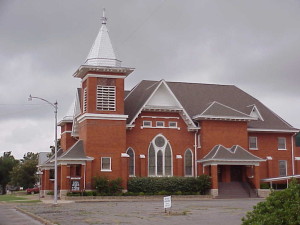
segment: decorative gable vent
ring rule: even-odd
[[[252,106],[252,109],[250,115],[250,116],[258,119],[262,121],[264,121],[264,120],[257,107],[255,106],[257,105],[253,105],[249,106],[250,108]]]
[[[83,102],[83,112],[84,114],[87,110],[87,88],[84,89]]]
[[[114,86],[106,86],[98,85],[97,88],[97,110],[106,111],[115,111],[116,109],[116,87]]]

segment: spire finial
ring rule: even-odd
[[[105,8],[103,8],[103,15],[101,19],[102,19],[102,24],[106,24],[107,20],[107,18],[105,16]]]

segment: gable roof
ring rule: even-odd
[[[204,112],[212,102],[217,102],[227,106],[235,110],[250,116],[249,105],[255,105],[263,120],[255,120],[248,122],[248,127],[249,131],[271,131],[294,132],[298,132],[295,128],[289,124],[268,108],[258,100],[240,89],[233,85],[225,85],[207,84],[195,83],[173,82],[166,82],[166,83],[176,98],[180,103],[189,116],[191,118]],[[149,97],[159,84],[159,81],[154,81],[145,80],[136,85],[127,96],[125,100],[125,114],[128,115],[128,123],[134,120],[139,111]]]
[[[167,84],[164,80],[161,80],[155,83],[154,83],[145,89],[146,93],[142,98],[138,96],[143,93],[143,89],[138,89],[138,91],[132,91],[139,94],[136,96],[132,96],[130,92],[125,99],[125,114],[127,109],[129,109],[128,113],[132,112],[130,120],[127,121],[130,126],[138,116],[142,110],[159,110],[176,111],[180,112],[182,117],[190,129],[195,129],[196,127],[194,123],[183,107]],[[131,107],[126,107],[126,100],[129,99],[128,101],[134,97],[138,97],[142,101],[138,102],[141,103],[137,106],[133,111]],[[133,90],[137,90],[137,88],[141,85],[137,85]]]
[[[70,160],[91,160],[94,158],[88,157],[87,157],[84,151],[83,140],[78,140],[78,141],[59,157],[58,158],[57,160],[59,161]]]
[[[210,104],[208,108],[203,111],[202,113],[197,115],[192,118],[194,119],[226,119],[245,120],[256,120],[256,118],[252,117],[251,116],[220,103],[216,101],[214,101],[214,102]]]
[[[239,145],[235,145],[230,148],[226,148],[222,145],[216,145],[207,155],[200,160],[197,160],[197,162],[200,162],[206,165],[217,163],[215,164],[225,164],[228,162],[242,165],[245,164],[255,164],[260,162],[265,161],[265,160],[252,154],[240,146]]]

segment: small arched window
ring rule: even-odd
[[[126,152],[129,156],[129,176],[135,176],[135,157],[134,150],[132,148],[128,148],[127,152]]]
[[[188,148],[185,152],[184,159],[184,166],[185,176],[193,176],[193,155],[191,150],[189,149]]]

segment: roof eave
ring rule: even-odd
[[[122,67],[116,67],[100,66],[82,65],[81,65],[73,75],[73,77],[79,78],[83,79],[86,74],[88,71],[103,72],[107,72],[122,73],[126,76],[127,76],[134,71],[134,68]]]
[[[247,128],[248,132],[264,132],[279,133],[298,133],[300,130],[298,129],[273,129],[257,128],[248,128],[248,130]]]

